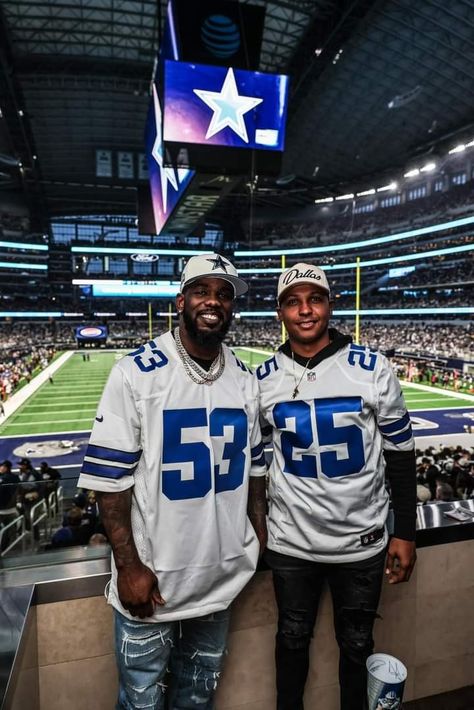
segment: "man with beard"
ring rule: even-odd
[[[116,651],[120,682],[118,708],[176,708],[211,708],[226,644],[230,604],[255,571],[260,550],[265,546],[265,465],[259,427],[256,386],[251,373],[222,342],[230,325],[234,300],[248,290],[229,261],[216,253],[191,257],[182,273],[181,288],[176,300],[180,326],[132,352],[115,365],[101,399],[78,485],[96,491],[101,519],[112,548],[112,578],[107,600],[115,609]],[[167,668],[170,673],[169,689],[164,685]]]
[[[309,663],[309,649],[323,584],[327,581],[332,595],[335,632],[340,651],[339,671],[341,710],[362,710],[366,705],[366,660],[373,650],[372,629],[377,610],[384,569],[390,584],[408,581],[415,561],[416,479],[413,435],[401,388],[385,356],[353,343],[351,337],[329,327],[333,307],[325,271],[310,264],[300,263],[281,273],[278,285],[278,316],[287,328],[288,339],[274,356],[256,370],[260,393],[261,414],[273,438],[273,459],[270,469],[268,543],[265,559],[272,570],[279,617],[276,642],[277,710],[301,710]],[[385,485],[385,475],[390,483],[394,515],[394,532],[389,541],[386,525],[389,498]]]

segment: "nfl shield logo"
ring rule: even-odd
[[[314,382],[316,379],[316,373],[314,372],[311,372],[307,373],[307,381],[312,382]]]

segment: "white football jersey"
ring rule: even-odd
[[[385,486],[383,449],[407,451],[414,447],[410,422],[399,382],[385,356],[350,342],[308,371],[280,351],[255,370],[260,392],[260,406],[264,427],[270,425],[273,439],[273,458],[270,468],[269,548],[280,553],[320,562],[348,562],[370,557],[380,551],[387,542],[386,523],[389,499]],[[293,400],[296,385],[299,392]]]
[[[141,561],[157,573],[160,591],[166,602],[148,621],[174,620],[196,617],[227,608],[255,571],[259,549],[258,541],[247,515],[248,476],[266,474],[258,416],[258,389],[251,373],[225,345],[225,370],[212,385],[196,384],[187,375],[177,352],[173,335],[168,332],[126,356],[114,366],[101,399],[79,480],[79,487],[108,492],[119,492],[133,486],[131,515],[133,536]],[[112,559],[112,578],[108,602],[129,618],[133,617],[120,605],[116,584],[116,570]]]

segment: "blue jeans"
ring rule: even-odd
[[[213,709],[213,697],[216,690],[223,658],[225,653],[230,613],[229,609],[206,616],[173,622],[149,623],[127,619],[115,609],[115,631],[116,653],[119,675],[119,695],[117,708],[129,710],[149,709],[154,710],[184,710],[197,708],[208,710]],[[164,682],[168,672],[169,688]]]
[[[339,674],[341,710],[362,710],[366,707],[367,684],[366,660],[373,650],[372,632],[381,590],[385,558],[385,550],[366,560],[349,563],[319,563],[283,555],[267,549],[264,559],[272,570],[275,593],[279,613],[278,628],[276,639],[277,710],[303,710],[303,696],[309,665],[309,649],[324,580],[328,581],[333,603],[335,632],[340,651]]]

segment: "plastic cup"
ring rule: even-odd
[[[368,710],[399,710],[402,706],[403,691],[407,674],[407,670],[404,664],[398,659],[390,655],[383,653],[374,653],[367,660],[366,665],[368,673]]]

